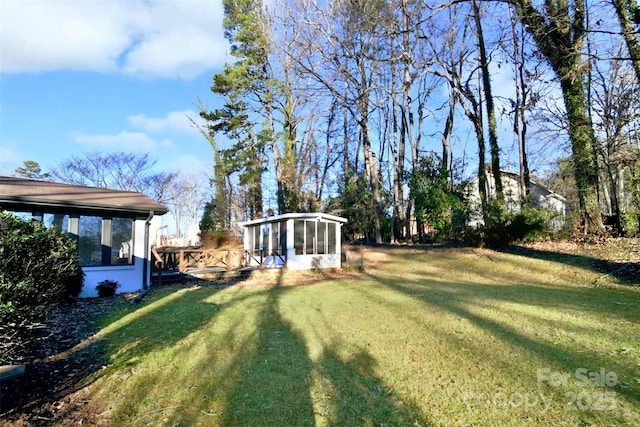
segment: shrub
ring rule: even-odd
[[[634,237],[640,235],[640,215],[638,212],[631,210],[627,211],[623,217],[623,225],[625,232],[626,237]]]
[[[219,231],[202,231],[200,234],[201,246],[206,249],[215,249],[242,246],[241,240],[237,237],[229,236],[227,233]]]
[[[550,230],[547,223],[551,216],[547,210],[530,207],[525,207],[518,213],[513,216],[508,227],[508,233],[512,242],[526,243],[539,240],[550,235]]]
[[[99,297],[106,297],[115,295],[116,290],[120,287],[120,283],[116,281],[111,280],[106,280],[100,281],[96,287]]]
[[[10,342],[20,346],[29,337],[25,335],[30,324],[41,319],[50,305],[64,303],[78,296],[83,286],[84,274],[78,263],[78,258],[75,241],[57,228],[47,229],[41,222],[25,221],[10,213],[2,212],[0,216],[0,339],[3,349]]]
[[[547,222],[550,218],[550,213],[545,210],[527,206],[523,207],[518,213],[511,213],[496,203],[489,206],[485,219],[485,225],[467,230],[466,236],[471,245],[478,246],[485,246],[493,248],[498,248],[503,247],[512,243],[524,243],[539,240],[550,235],[550,231]]]

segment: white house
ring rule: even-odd
[[[85,283],[80,297],[97,296],[96,285],[103,280],[116,280],[122,285],[117,292],[132,292],[147,288],[150,281],[151,240],[157,234],[152,225],[153,218],[167,213],[167,208],[140,193],[32,180],[10,177],[0,177],[0,209],[20,214],[42,222],[49,227],[57,226],[77,240],[80,263],[85,275]]]
[[[569,205],[567,199],[542,185],[534,181],[530,181],[530,195],[533,206],[548,210],[556,215],[550,221],[549,226],[555,229],[561,228],[566,224],[567,218],[570,213]],[[519,181],[519,174],[506,171],[501,171],[501,177],[506,207],[512,212],[518,212],[520,208],[523,196]],[[465,197],[470,202],[471,206],[479,208],[480,203],[479,186],[479,179],[476,177],[468,183],[465,189]],[[495,181],[492,172],[487,170],[487,183],[486,188],[488,200],[495,200]],[[473,214],[470,220],[470,225],[474,226],[482,223],[482,218],[479,209],[472,209]]]
[[[269,268],[286,266],[288,269],[297,270],[321,268],[341,268],[341,226],[348,221],[344,218],[323,213],[288,213],[245,222],[240,224],[244,231],[244,247],[247,266],[261,266]]]

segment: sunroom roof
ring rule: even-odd
[[[162,215],[168,212],[167,207],[137,192],[125,191],[43,181],[38,181],[13,177],[0,176],[0,209],[16,211],[68,212],[89,213],[108,213],[132,215],[148,215],[152,210],[155,215]]]
[[[325,213],[319,212],[314,213],[289,213],[267,217],[249,221],[239,223],[240,226],[248,226],[261,224],[265,223],[283,221],[289,219],[304,219],[321,220],[345,223],[349,220],[345,218]]]

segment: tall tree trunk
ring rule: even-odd
[[[488,61],[484,39],[479,8],[476,0],[472,0],[473,13],[476,26],[476,33],[479,51],[479,56],[482,78],[487,114],[492,171],[496,193],[496,201],[501,204],[504,202],[504,196],[501,176],[497,128],[495,113],[495,109],[492,92]]]
[[[520,170],[519,181],[521,200],[522,203],[528,203],[528,198],[530,191],[530,174],[526,149],[526,136],[527,126],[525,113],[527,98],[527,91],[525,79],[525,71],[524,48],[520,48],[519,40],[524,39],[523,35],[518,34],[516,18],[511,8],[509,8],[514,49],[515,86],[514,131],[517,137],[519,150],[519,164]]]
[[[575,178],[578,192],[582,225],[585,233],[603,234],[604,230],[598,199],[598,181],[595,151],[595,139],[591,121],[588,115],[586,96],[584,89],[584,69],[581,64],[582,50],[584,43],[585,25],[584,4],[582,0],[548,0],[545,8],[546,16],[534,7],[531,0],[510,0],[515,4],[518,17],[532,36],[541,52],[546,58],[559,78],[569,125],[568,133],[571,141]]]
[[[452,90],[450,91],[449,104],[449,109],[447,117],[445,123],[445,127],[443,133],[441,142],[442,148],[442,153],[441,166],[443,170],[449,170],[449,142],[452,134],[454,121],[455,112],[456,100],[455,94],[452,87]]]
[[[604,232],[604,226],[602,220],[598,198],[598,178],[596,165],[595,140],[591,121],[588,116],[582,76],[576,76],[572,78],[567,77],[560,80],[569,123],[569,135],[572,142],[572,154],[576,184],[578,188],[578,193],[581,210],[584,232],[599,234]]]
[[[640,20],[640,6],[632,4],[636,0],[611,0],[615,8],[622,31],[633,65],[637,80],[640,82],[640,36],[634,25],[633,19]],[[633,12],[635,16],[631,16]],[[640,22],[636,22],[636,24],[640,24]]]
[[[397,90],[395,83],[395,64],[391,63],[391,71],[392,81],[390,114],[391,124],[392,157],[393,163],[393,226],[392,241],[395,242],[402,239],[403,213],[403,208],[404,204],[403,199],[403,173],[405,145],[405,133],[406,129],[401,125],[402,121],[401,116],[404,114],[402,106],[396,100]]]
[[[377,164],[375,155],[372,150],[369,130],[368,115],[368,111],[360,111],[365,114],[362,117],[361,127],[363,143],[363,151],[365,168],[365,172],[369,180],[372,193],[374,212],[374,220],[375,242],[380,245],[383,242],[381,228],[382,219],[381,203],[380,184],[377,169]],[[364,108],[368,109],[368,104]]]

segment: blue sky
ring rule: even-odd
[[[213,74],[220,71],[228,56],[222,25],[223,8],[219,0],[0,0],[0,175],[10,174],[27,159],[37,161],[45,170],[65,159],[92,151],[130,151],[148,153],[156,160],[158,170],[210,171],[213,150],[190,122],[187,117],[197,118],[197,104],[199,96],[209,109],[216,100],[209,90]]]

